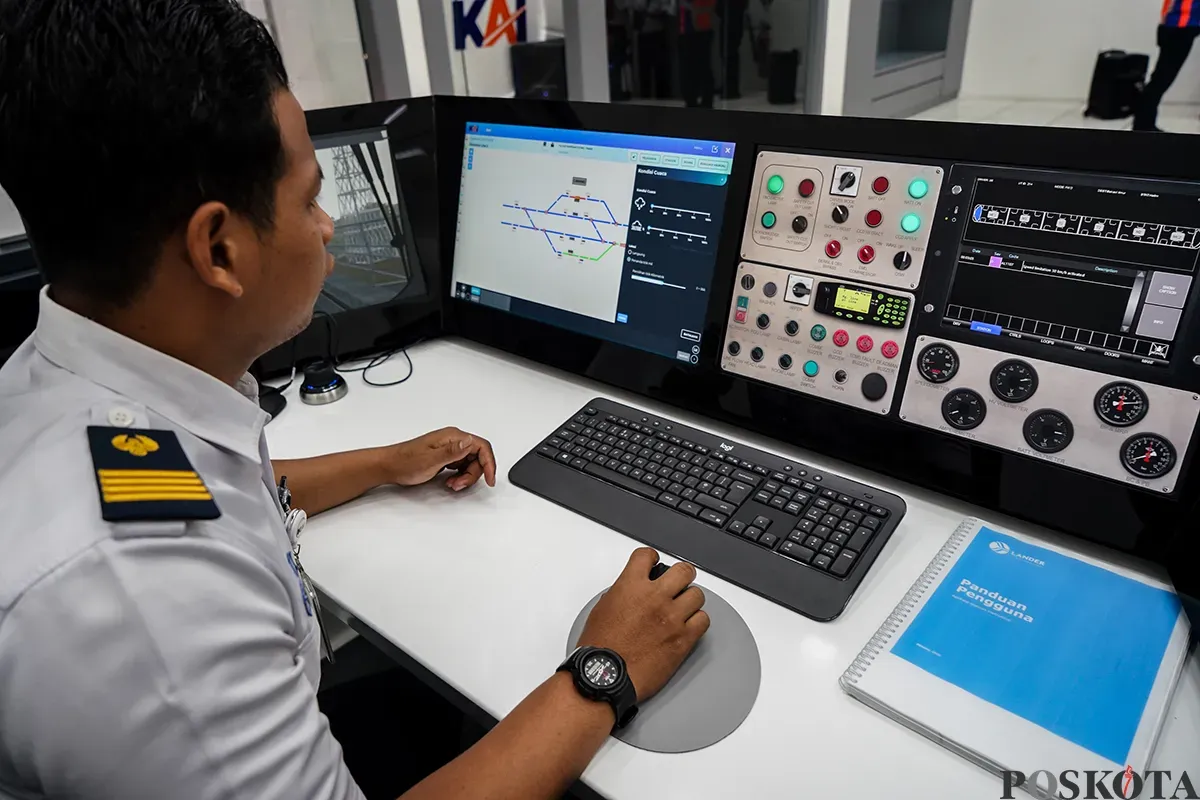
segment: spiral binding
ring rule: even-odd
[[[884,648],[914,610],[924,594],[929,590],[966,539],[978,526],[978,521],[971,517],[963,520],[916,581],[841,677],[843,683],[853,684],[862,678],[865,671]]]

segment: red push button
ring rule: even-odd
[[[845,347],[849,341],[849,335],[847,331],[843,329],[838,329],[833,336],[833,340],[836,346],[841,347]]]
[[[887,177],[881,176],[875,178],[872,184],[873,191],[877,194],[885,194],[888,190],[890,186],[890,183]]]
[[[830,240],[825,247],[825,252],[828,257],[832,258],[836,258],[841,254],[842,248],[840,241],[836,240]]]
[[[871,351],[874,345],[873,339],[868,335],[865,334],[858,337],[856,344],[858,351],[865,353]]]
[[[869,245],[863,245],[858,252],[858,259],[861,263],[866,264],[870,263],[875,258],[875,251],[873,247]]]
[[[815,184],[813,180],[805,178],[799,183],[799,194],[803,197],[808,197],[812,195],[815,190]]]
[[[899,347],[895,341],[887,340],[881,346],[881,352],[884,357],[888,359],[895,358],[899,352]]]
[[[868,226],[874,228],[879,226],[883,220],[883,214],[877,209],[871,209],[865,216],[865,221]]]
[[[738,309],[735,313],[735,321],[738,323],[745,323],[746,319],[746,309]]]

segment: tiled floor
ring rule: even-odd
[[[913,119],[948,121],[1092,128],[1121,130],[1131,128],[1131,120],[1100,120],[1082,116],[1082,102],[1059,101],[969,98],[959,98],[915,115]],[[1162,105],[1159,117],[1159,126],[1168,132],[1200,134],[1200,105]]]

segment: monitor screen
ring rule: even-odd
[[[392,300],[405,289],[412,274],[404,241],[406,232],[386,128],[375,128],[314,138],[317,158],[325,177],[318,201],[334,221],[335,233],[328,249],[335,259],[335,268],[317,302],[317,309],[330,313],[376,305]]]
[[[589,131],[473,123],[466,123],[451,291],[454,297],[591,336],[692,363],[697,363],[735,147],[733,143]]]

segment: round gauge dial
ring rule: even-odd
[[[1122,463],[1126,470],[1138,477],[1151,479],[1161,477],[1173,469],[1176,459],[1175,451],[1170,442],[1163,437],[1152,433],[1134,435],[1124,443],[1121,453]]]
[[[620,670],[614,660],[607,655],[598,653],[590,656],[584,661],[582,672],[583,676],[588,682],[601,689],[609,688],[616,684],[620,676]]]
[[[1038,375],[1034,368],[1026,362],[1016,359],[1010,359],[1001,362],[992,370],[990,381],[991,390],[999,398],[1007,402],[1018,403],[1029,399],[1038,389]]]
[[[1073,440],[1073,424],[1063,413],[1050,409],[1042,409],[1031,414],[1026,420],[1023,426],[1024,437],[1029,446],[1042,453],[1056,453],[1065,449]]]
[[[946,422],[953,427],[960,430],[970,430],[981,424],[985,417],[987,410],[985,400],[976,392],[969,389],[957,389],[947,394],[942,403],[942,415]]]
[[[1096,395],[1094,405],[1097,415],[1104,421],[1114,426],[1125,427],[1136,424],[1146,416],[1149,408],[1149,401],[1144,391],[1134,384],[1126,382],[1114,382],[1103,387]]]
[[[932,344],[925,347],[918,356],[918,369],[923,378],[932,383],[943,383],[949,381],[957,373],[959,366],[959,360],[956,352],[948,346],[943,344]]]

